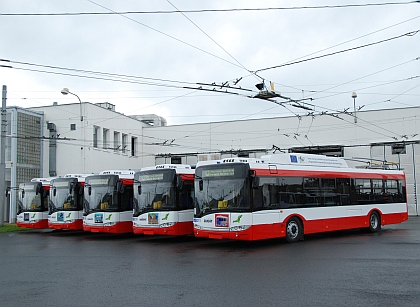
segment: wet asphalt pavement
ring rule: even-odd
[[[255,242],[243,242],[221,241],[188,237],[182,238],[95,234],[79,232],[59,232],[47,230],[0,234],[0,306],[220,306],[420,306],[420,217],[410,217],[409,221],[402,224],[385,226],[381,233],[373,234],[357,230],[329,234],[306,236],[304,241],[294,244],[287,243],[283,240],[274,240]]]

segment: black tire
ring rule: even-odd
[[[369,228],[370,232],[374,233],[380,231],[381,229],[381,224],[380,215],[375,211],[371,213],[369,219]]]
[[[302,225],[300,221],[297,217],[291,217],[286,224],[286,239],[289,243],[293,243],[298,242],[301,238],[303,233],[303,229]]]

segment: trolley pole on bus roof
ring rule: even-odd
[[[7,89],[6,85],[3,85],[2,92],[2,98],[1,121],[1,133],[0,156],[0,226],[4,226],[4,221],[5,201],[6,197],[5,196],[5,149],[6,145],[5,140],[7,126],[6,117],[6,99]]]

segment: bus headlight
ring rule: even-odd
[[[239,226],[235,226],[230,228],[230,231],[242,231],[246,230],[251,226],[247,225],[243,225]]]
[[[65,223],[72,223],[76,222],[76,219],[69,219],[71,220],[66,220]]]
[[[194,228],[200,230],[203,228],[197,224],[194,224]]]
[[[107,227],[116,225],[116,222],[106,222],[108,223],[104,223],[103,226]]]

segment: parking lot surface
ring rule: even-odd
[[[0,299],[3,306],[267,306],[418,306],[420,301],[420,217],[411,217],[404,224],[384,226],[381,233],[370,234],[360,230],[305,236],[305,240],[292,245],[282,240],[272,240],[253,242],[221,241],[188,237],[179,238],[126,235],[116,235],[44,230],[0,234]]]

